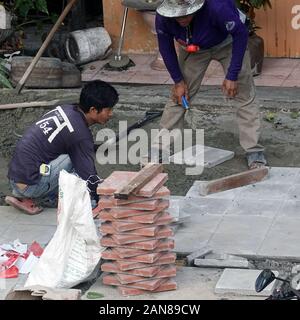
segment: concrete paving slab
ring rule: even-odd
[[[289,189],[288,194],[288,199],[291,200],[300,200],[300,184],[295,184]]]
[[[151,294],[151,293],[138,296],[133,296],[125,297],[120,294],[116,288],[108,286],[102,285],[102,276],[96,282],[85,294],[82,298],[82,300],[87,300],[87,296],[88,292],[97,292],[102,294],[105,296],[99,300],[219,300],[225,297],[230,300],[247,299],[261,299],[261,297],[244,297],[232,295],[218,295],[214,293],[215,286],[222,272],[220,269],[184,267],[177,267],[177,275],[175,279],[178,289],[173,291]]]
[[[40,214],[32,216],[23,214],[23,213],[18,212],[15,223],[22,224],[40,225],[49,226],[56,226],[57,224],[57,209],[55,209],[45,208]]]
[[[198,267],[202,267],[229,268],[246,268],[246,269],[250,268],[250,264],[247,260],[243,259],[244,260],[234,259],[211,259],[206,258],[202,259],[195,259],[194,261],[194,265]]]
[[[32,224],[18,224],[14,225],[11,225],[2,236],[2,242],[8,242],[13,241],[18,238],[22,243],[30,244],[34,241],[37,241],[41,245],[46,245],[50,241],[54,234],[56,230],[56,226],[30,225]]]
[[[299,209],[300,211],[300,200],[287,200],[283,202],[281,208],[280,208],[278,216],[292,217],[296,218],[300,218]]]
[[[276,285],[275,281],[262,291],[263,292],[257,293],[255,290],[255,283],[256,279],[261,272],[261,270],[232,269],[225,269],[220,278],[217,284],[215,289],[215,293],[222,294],[228,293],[235,294],[251,296],[267,296],[271,295]],[[273,271],[277,277],[279,273],[276,271]]]
[[[15,208],[8,206],[0,206],[0,225],[8,227],[7,226],[12,224],[16,219],[19,213]]]
[[[300,261],[300,248],[299,244],[300,238],[300,218],[292,218],[284,216],[278,216],[272,225],[264,240],[263,241],[261,246],[258,251],[258,256],[266,256],[272,258],[283,258],[289,260],[293,260]]]
[[[275,217],[280,211],[280,209],[283,204],[283,200],[266,200],[246,199],[236,199],[231,202],[229,206],[224,202],[224,206],[228,207],[226,209],[226,215],[235,215],[252,216],[256,216]],[[216,199],[213,200],[216,201]]]
[[[260,247],[272,223],[272,218],[257,216],[235,216],[227,215],[222,218],[222,220],[214,233],[208,244],[210,246],[215,250],[231,254],[251,255],[255,255]]]
[[[204,197],[201,198],[199,197],[195,198],[187,198],[183,201],[181,210],[186,214],[203,214],[222,215],[226,213],[229,207],[231,207],[234,200],[232,199],[216,199]]]
[[[204,246],[206,246],[213,233],[209,231],[207,231],[202,234],[201,234],[190,232],[179,231],[177,230],[174,238],[175,240],[175,246],[173,251],[179,254],[183,255],[187,255],[195,251]]]
[[[17,277],[19,278],[7,279],[0,279],[0,300],[5,300],[6,297],[9,292],[13,289],[19,287],[23,287],[28,277],[28,275],[23,275],[21,274]]]
[[[200,185],[202,184],[202,181],[195,181],[193,185],[187,193],[186,196],[188,198],[198,198],[202,199],[206,198],[217,199],[236,199],[239,193],[242,188],[238,188],[231,190],[216,193],[205,196],[205,197],[200,195],[199,192]]]
[[[267,184],[269,181],[269,183],[276,184],[292,184],[297,183],[298,180],[300,184],[300,168],[292,167],[294,168],[288,167],[270,167],[268,179],[260,183]]]
[[[286,200],[288,197],[290,188],[283,184],[284,185],[277,184],[273,185],[272,183],[267,184],[259,183],[255,183],[257,184],[249,185],[238,189],[242,189],[237,196],[238,199],[246,199],[267,200]]]
[[[234,152],[226,150],[211,147],[207,146],[200,145],[196,145],[185,149],[173,155],[169,159],[171,163],[183,165],[184,164],[188,166],[195,166],[196,162],[196,159],[200,160],[203,156],[204,164],[204,168],[211,168],[216,166],[224,162],[233,158],[234,156]]]

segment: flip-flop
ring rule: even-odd
[[[43,209],[44,208],[36,206],[32,199],[20,199],[10,196],[6,196],[5,198],[5,202],[13,207],[22,211],[26,214],[31,215],[35,215],[40,213]]]

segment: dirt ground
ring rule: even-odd
[[[235,151],[235,158],[211,169],[205,169],[201,176],[185,176],[185,165],[166,165],[165,170],[169,175],[169,180],[167,184],[173,195],[185,195],[195,180],[208,180],[217,178],[242,171],[247,169],[243,151],[239,145],[237,129],[234,110],[229,108],[222,108],[203,105],[197,107],[195,116],[197,127],[205,130],[205,145]],[[300,118],[296,109],[286,109],[286,104],[282,104],[282,108],[278,107],[278,100],[275,111],[263,105],[261,109],[262,125],[261,143],[266,147],[266,155],[270,166],[283,166],[300,167],[300,130]],[[39,107],[32,108],[4,110],[0,111],[1,128],[0,133],[0,198],[0,204],[3,204],[3,195],[10,193],[6,176],[7,172],[7,167],[13,152],[16,143],[28,126],[36,121],[40,116],[50,109]],[[151,90],[151,96],[146,97],[147,103],[139,97],[138,89],[143,94],[143,89],[128,88],[120,87],[120,103],[115,107],[114,116],[106,126],[118,132],[119,120],[128,120],[129,125],[142,118],[147,109],[162,110],[165,101],[168,88]],[[0,93],[1,103],[9,103],[27,101],[48,100],[59,99],[63,102],[69,102],[78,100],[79,89],[59,91],[59,95],[56,90],[40,91],[25,91],[21,96],[17,96],[5,90]],[[138,165],[96,165],[100,177],[105,178],[115,170],[140,170]],[[158,128],[159,118],[144,127],[147,131],[153,128]],[[101,126],[94,126],[92,130],[95,137]],[[150,96],[149,90],[145,92]],[[188,122],[185,127],[189,127]]]

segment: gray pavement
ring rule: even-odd
[[[300,177],[300,168],[271,168],[269,176],[266,180],[259,183],[210,195],[205,197],[198,195],[198,187],[200,182],[196,182],[180,203],[180,212],[191,215],[190,220],[180,226],[175,236],[175,251],[181,253],[189,253],[197,250],[204,245],[208,245],[218,252],[243,255],[247,257],[283,259],[300,261],[300,249],[299,245],[300,237],[300,217],[299,213],[300,205],[299,181]]]
[[[212,248],[215,252],[233,254],[256,259],[262,258],[283,259],[294,261],[300,261],[300,217],[299,213],[300,205],[300,168],[271,168],[269,177],[264,182],[210,195],[205,197],[198,195],[198,183],[197,181],[185,197],[178,197],[171,198],[171,204],[175,213],[174,207],[178,206],[179,222],[181,216],[186,218],[175,233],[175,251],[180,254],[187,254],[200,249],[206,245]],[[48,209],[36,216],[25,215],[10,207],[0,207],[0,243],[12,241],[18,238],[21,242],[30,244],[35,240],[44,246],[49,242],[56,230],[56,210]],[[151,299],[190,299],[213,299],[218,298],[213,292],[214,286],[220,275],[220,269],[213,269],[211,274],[218,275],[210,289],[201,282],[207,283],[201,278],[209,269],[202,268],[183,268],[178,274],[178,292],[162,293],[151,296]],[[8,290],[16,284],[16,278],[0,283],[0,299],[3,299]],[[117,289],[106,287],[102,289],[101,284],[99,290],[106,290],[105,298],[120,298],[116,293]],[[199,274],[199,281],[192,281]],[[197,287],[204,292],[197,294]],[[149,299],[149,295],[145,295],[144,299]],[[98,280],[96,286],[100,284]],[[189,214],[190,218],[186,219]]]

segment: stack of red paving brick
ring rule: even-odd
[[[114,199],[114,192],[136,176],[137,172],[114,171],[98,188],[98,194],[100,194],[99,208],[101,209],[99,216],[102,222],[100,229],[102,234],[101,245],[106,248],[102,255],[104,262],[101,267],[103,273],[103,284],[117,286],[121,294],[128,296],[143,294],[147,292],[158,292],[174,290],[178,287],[173,279],[176,275],[176,255],[171,251],[174,247],[173,232],[170,226],[173,220],[172,216],[165,210],[169,207],[169,199],[170,191],[163,185],[167,180],[167,174],[159,173],[134,195],[129,195],[128,200]]]

